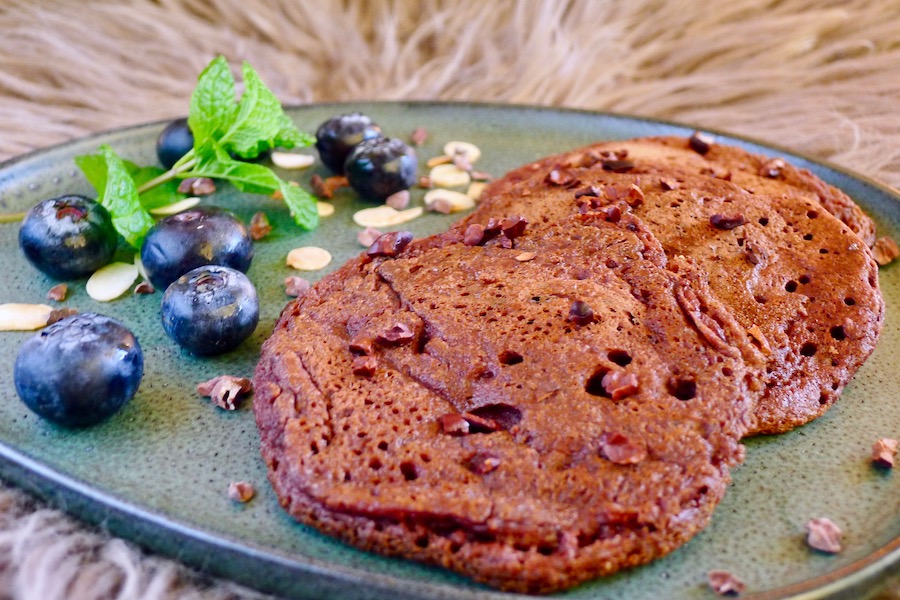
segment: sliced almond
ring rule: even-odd
[[[477,202],[480,199],[487,184],[485,182],[477,181],[473,181],[469,186],[465,194]]]
[[[452,163],[452,157],[445,155],[440,155],[442,156],[437,156],[430,159],[426,162],[426,166],[429,168],[444,164]]]
[[[313,246],[309,246],[292,249],[288,254],[286,260],[286,264],[292,268],[303,271],[314,271],[322,269],[330,263],[332,259],[332,255],[326,250],[322,248]]]
[[[356,224],[362,227],[384,228],[404,223],[412,220],[422,215],[423,211],[423,207],[415,207],[400,211],[386,205],[382,205],[376,207],[368,208],[358,211],[353,215],[353,219]]]
[[[437,206],[444,206],[449,207],[449,212],[457,212],[470,209],[475,206],[475,201],[467,195],[459,192],[443,189],[433,189],[426,193],[424,197],[425,206],[430,210],[437,210]],[[439,212],[444,212],[444,210],[439,210]]]
[[[151,215],[158,216],[167,216],[176,214],[192,208],[200,203],[201,199],[197,197],[189,197],[180,201],[170,204],[152,209],[148,211]]]
[[[443,148],[444,154],[452,158],[456,156],[461,157],[470,164],[474,164],[481,156],[481,150],[473,144],[462,141],[449,141]]]
[[[335,210],[334,205],[328,202],[318,201],[317,204],[317,208],[319,217],[328,217],[334,214]]]
[[[133,263],[113,262],[96,271],[88,280],[86,284],[86,291],[91,298],[98,301],[110,301],[129,291],[139,275],[138,267]]]
[[[453,164],[442,164],[431,169],[429,176],[432,185],[438,187],[443,187],[448,188],[468,186],[471,181],[471,177],[468,172]]]
[[[53,310],[51,306],[40,304],[7,303],[5,304],[0,304],[0,331],[29,331],[39,329],[47,325],[49,316]]]
[[[280,152],[271,152],[271,159],[274,165],[283,169],[303,169],[311,166],[315,163],[315,159],[314,155],[296,153]]]
[[[141,259],[140,254],[135,254],[134,261],[135,266],[138,270],[139,275],[146,280],[150,280],[148,275]]]

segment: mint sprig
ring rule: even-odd
[[[154,167],[139,167],[120,158],[107,146],[101,146],[100,153],[76,157],[76,163],[97,191],[101,202],[112,214],[115,227],[131,246],[138,247],[153,223],[148,210],[176,202],[185,196],[177,192],[177,180],[189,177],[206,177],[228,181],[242,192],[282,196],[297,226],[309,230],[319,225],[315,199],[306,191],[282,180],[270,169],[260,164],[244,162],[276,147],[309,146],[315,138],[299,131],[283,110],[277,98],[263,83],[254,69],[247,62],[241,66],[245,90],[238,101],[235,81],[225,58],[220,56],[213,60],[200,75],[190,102],[188,124],[194,136],[194,147],[168,171]]]

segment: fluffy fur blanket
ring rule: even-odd
[[[99,130],[184,114],[197,72],[216,54],[251,62],[285,103],[364,99],[443,99],[527,103],[614,111],[683,121],[752,136],[824,158],[900,188],[900,46],[898,40],[900,2],[880,0],[666,0],[592,1],[534,0],[481,2],[441,0],[91,0],[1,0],[0,5],[0,159]],[[42,600],[202,598],[246,597],[252,593],[224,583],[204,581],[175,563],[147,556],[127,544],[95,532],[9,488],[0,486],[0,597]]]

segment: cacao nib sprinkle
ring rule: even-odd
[[[528,224],[527,220],[520,216],[513,216],[503,220],[500,225],[502,233],[510,240],[517,238],[523,234]]]
[[[613,400],[618,400],[632,396],[637,393],[639,388],[637,376],[633,373],[627,373],[623,371],[610,371],[601,379],[601,385]]]
[[[631,171],[635,165],[632,161],[623,159],[624,160],[618,160],[615,159],[611,160],[604,160],[602,164],[603,170],[618,173],[625,173]]]
[[[299,276],[289,276],[284,279],[286,295],[293,297],[298,297],[303,295],[310,289],[311,285],[309,281]]]
[[[710,222],[713,227],[722,230],[731,230],[746,223],[746,222],[742,214],[738,213],[739,214],[731,215],[715,214],[710,217]]]
[[[617,206],[613,205],[605,208],[601,212],[602,215],[604,215],[605,220],[611,223],[618,223],[621,219],[622,214],[621,209]]]
[[[840,552],[842,548],[841,544],[842,530],[833,522],[827,518],[817,518],[809,521],[806,525],[808,531],[807,544],[812,548],[824,552],[832,554]]]
[[[375,240],[367,250],[367,255],[371,257],[381,256],[390,257],[395,257],[413,240],[413,234],[408,231],[398,231],[384,234]]]
[[[644,194],[641,188],[634,184],[631,184],[627,192],[625,200],[628,205],[632,208],[636,208],[642,205],[644,201]]]
[[[216,187],[215,183],[212,179],[203,177],[197,178],[186,178],[180,181],[177,190],[179,193],[190,194],[196,196],[210,195],[216,191]]]
[[[502,429],[501,425],[493,419],[466,412],[461,415],[462,417],[467,423],[469,427],[469,431],[473,433],[490,433],[498,431]]]
[[[704,155],[708,153],[715,140],[709,135],[699,131],[694,131],[688,140],[690,148],[699,154]]]
[[[571,171],[558,167],[550,171],[545,178],[545,182],[549,184],[565,187],[574,187],[580,183]]]
[[[142,295],[151,294],[155,292],[154,286],[148,281],[144,280],[135,286],[133,293]]]
[[[600,441],[600,447],[601,455],[613,463],[623,465],[637,464],[647,458],[647,452],[645,448],[638,444],[632,441],[625,435],[617,432],[611,433],[607,432],[602,435]]]
[[[670,191],[679,189],[681,186],[680,182],[672,178],[660,178],[659,182],[661,187],[665,191]]]
[[[425,143],[429,136],[428,132],[425,128],[421,127],[416,127],[413,131],[410,136],[410,141],[416,146],[420,146]]]
[[[385,332],[378,335],[376,339],[379,343],[390,345],[397,345],[409,342],[415,337],[414,333],[405,323],[397,323]]]
[[[759,169],[758,174],[763,177],[772,178],[776,178],[780,176],[783,169],[785,168],[786,164],[784,160],[780,158],[772,158],[763,163]]]
[[[743,593],[746,587],[744,582],[729,572],[722,570],[713,570],[708,573],[708,582],[712,590],[720,595],[730,595],[735,596]]]
[[[594,319],[594,313],[590,306],[585,301],[577,300],[571,304],[567,321],[568,320],[579,326],[584,326],[590,324]]]
[[[483,452],[477,452],[466,462],[466,466],[469,470],[478,475],[485,475],[495,470],[500,466],[501,462],[499,458]]]
[[[373,339],[366,337],[357,336],[350,341],[349,345],[349,349],[352,353],[362,355],[372,355],[374,351]]]
[[[365,377],[371,377],[375,373],[377,366],[377,359],[373,356],[358,356],[353,361],[351,367],[353,374]]]
[[[46,297],[49,300],[60,302],[64,301],[67,295],[68,291],[68,287],[66,283],[62,283],[52,287],[48,292]]]
[[[452,435],[464,435],[469,433],[470,427],[468,422],[464,419],[462,415],[458,413],[448,413],[440,417],[440,424],[443,432]]]
[[[900,443],[898,440],[889,438],[881,438],[873,444],[871,457],[874,464],[880,467],[888,469],[893,468]]]
[[[745,257],[749,263],[755,266],[765,262],[767,257],[765,251],[756,243],[748,241],[745,245]]]
[[[371,227],[367,227],[357,234],[357,240],[362,246],[369,247],[380,237],[385,234],[378,229]]]
[[[315,196],[325,199],[332,199],[335,191],[340,188],[349,186],[349,180],[344,176],[334,176],[323,179],[320,175],[314,173],[310,182]]]
[[[249,229],[250,236],[254,240],[259,240],[267,236],[272,231],[272,227],[265,212],[259,211],[254,214],[251,218]]]
[[[478,224],[471,224],[465,229],[463,243],[467,246],[477,246],[482,242],[485,236],[485,226]]]
[[[230,482],[228,489],[228,497],[235,502],[246,503],[250,501],[255,495],[255,489],[250,483],[243,481]]]
[[[197,391],[200,395],[210,397],[213,403],[223,409],[231,411],[236,410],[240,398],[252,391],[252,383],[250,379],[228,375],[222,375],[201,383],[196,386]]]
[[[599,197],[600,193],[600,189],[595,186],[590,186],[577,190],[575,193],[575,199],[577,199],[585,196],[592,197]]]

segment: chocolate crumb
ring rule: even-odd
[[[873,463],[878,466],[886,469],[893,468],[900,443],[898,440],[889,438],[880,438],[873,444],[871,456]]]
[[[375,240],[369,247],[366,254],[371,257],[381,256],[390,257],[395,257],[412,241],[413,237],[412,233],[408,231],[398,231],[384,234]]]
[[[467,246],[475,246],[480,244],[483,240],[485,236],[485,227],[479,224],[471,224],[465,229],[463,243]]]
[[[646,449],[640,445],[631,441],[626,435],[619,433],[603,433],[600,439],[600,454],[615,464],[627,465],[625,464],[636,464],[646,459],[647,455]]]
[[[293,297],[298,297],[303,295],[310,289],[311,285],[309,281],[299,276],[287,276],[284,281],[286,295]]]
[[[199,196],[210,195],[216,191],[216,187],[215,183],[212,179],[203,177],[196,178],[190,177],[180,181],[177,190],[180,193],[189,194],[195,196]]]
[[[244,503],[249,502],[255,495],[255,490],[251,483],[243,481],[229,483],[228,494],[229,498],[237,502]]]
[[[755,242],[747,241],[744,247],[745,257],[749,263],[755,266],[765,262],[767,258],[766,252],[757,244]]]
[[[628,189],[625,198],[625,202],[632,208],[637,208],[643,204],[645,197],[642,189],[635,184],[631,184]]]
[[[572,302],[567,320],[572,322],[579,326],[584,326],[590,324],[594,319],[594,313],[590,306],[585,301],[577,300]]]
[[[633,373],[627,373],[623,371],[610,371],[601,379],[601,385],[613,400],[619,400],[633,395],[637,393],[639,388],[637,376]]]
[[[739,214],[731,215],[715,214],[711,216],[709,220],[711,225],[717,229],[726,230],[731,230],[746,223],[746,222],[742,214],[738,213]]]
[[[495,470],[500,466],[501,462],[499,458],[483,452],[477,452],[466,462],[466,466],[469,470],[478,475],[485,475]]]
[[[328,199],[332,199],[335,191],[340,188],[349,186],[349,180],[344,176],[334,176],[323,179],[320,175],[314,174],[311,179],[311,186],[315,195],[320,198]]]
[[[47,299],[53,301],[60,302],[64,301],[67,295],[68,290],[68,286],[64,282],[54,286],[48,291],[47,295]]]
[[[426,189],[432,189],[432,182],[430,176],[420,176],[417,184],[419,188]]]
[[[137,284],[134,289],[133,293],[141,295],[151,294],[155,292],[154,286],[148,281],[144,280]]]
[[[373,227],[367,227],[356,235],[358,243],[367,248],[373,244],[376,240],[384,234],[379,230]]]
[[[241,378],[229,375],[222,375],[201,383],[196,386],[197,391],[200,395],[210,397],[213,403],[223,409],[231,411],[235,410],[238,405],[238,400],[252,390],[252,384],[249,378]]]
[[[714,138],[708,134],[698,131],[694,131],[688,140],[690,148],[699,154],[704,155],[708,153],[714,143]]]
[[[713,570],[708,573],[708,582],[713,591],[720,595],[729,595],[736,596],[744,592],[746,586],[744,582],[729,572],[722,570]]]
[[[670,191],[679,189],[682,184],[675,179],[671,178],[660,178],[659,182],[661,187],[665,191]]]
[[[758,170],[758,174],[763,177],[772,178],[777,178],[786,166],[786,164],[784,160],[780,158],[772,158],[763,163]]]
[[[401,190],[387,197],[385,204],[397,210],[403,210],[410,204],[410,194],[408,190]]]
[[[618,173],[623,173],[631,171],[635,165],[632,161],[623,159],[614,159],[610,160],[604,160],[602,164],[603,170]]]
[[[415,337],[414,333],[405,323],[396,323],[389,329],[376,337],[376,341],[382,344],[391,345],[397,345],[409,342]]]
[[[528,224],[527,220],[520,216],[514,216],[503,219],[500,224],[500,228],[504,236],[510,240],[513,240],[523,234]]]
[[[355,354],[370,356],[374,354],[374,346],[372,338],[358,336],[353,338],[349,344],[349,350]]]
[[[420,146],[426,142],[429,136],[429,132],[425,128],[421,127],[416,127],[410,135],[410,141],[416,146]]]
[[[61,320],[77,314],[78,311],[74,309],[66,307],[61,308],[53,310],[49,313],[47,321],[48,326]]]
[[[464,435],[469,433],[469,423],[458,413],[449,413],[440,417],[440,422],[443,432],[453,435]]]
[[[809,521],[806,525],[808,531],[807,542],[811,548],[824,552],[833,554],[842,551],[841,542],[842,530],[833,522],[827,518],[817,518]]]
[[[254,240],[259,240],[267,236],[272,231],[272,227],[265,212],[259,211],[254,214],[251,218],[249,229],[250,237]]]
[[[358,356],[353,360],[351,368],[353,373],[356,375],[367,377],[371,377],[375,373],[377,366],[377,359],[373,356]]]
[[[872,248],[873,255],[877,263],[881,266],[885,266],[892,262],[900,256],[900,249],[895,241],[887,235],[878,239],[875,243]]]

